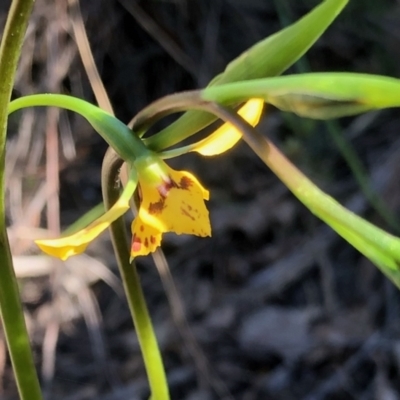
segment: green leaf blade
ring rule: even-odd
[[[369,110],[400,106],[400,80],[384,76],[350,73],[309,73],[238,82],[203,89],[202,97],[207,101],[211,101],[229,105],[244,101],[250,98],[260,98],[282,110],[295,113],[300,116],[317,119],[329,119],[358,114]]]
[[[349,0],[326,0],[295,23],[256,44],[229,64],[224,72],[213,79],[210,85],[211,87],[241,80],[248,80],[279,75],[296,62],[320,37],[346,5]],[[166,128],[145,140],[146,146],[155,151],[160,151],[180,142],[213,122],[216,118],[206,113],[195,111],[189,111]]]
[[[346,5],[349,0],[328,0],[323,2],[295,23],[257,43],[234,60],[228,64],[224,72],[213,79],[209,86],[221,85],[226,83],[256,79],[271,76],[276,76],[281,74],[303,56],[310,47],[316,42]]]

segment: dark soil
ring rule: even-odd
[[[172,162],[174,167],[193,171],[211,192],[209,206],[213,228],[213,238],[166,235],[163,246],[178,292],[166,291],[151,257],[138,259],[139,272],[160,343],[170,383],[172,399],[313,400],[400,399],[400,295],[396,288],[368,261],[303,207],[243,143],[225,155],[208,159],[188,155]],[[46,169],[45,138],[52,129],[60,134],[60,172],[61,226],[66,227],[101,201],[100,168],[106,145],[81,118],[63,112],[59,118],[41,109],[11,117],[9,151],[7,158],[10,238],[14,251],[27,320],[46,398],[64,400],[104,400],[147,399],[149,395],[142,359],[122,289],[108,234],[104,235],[89,247],[87,256],[72,258],[65,264],[40,256],[32,241],[48,221],[57,230],[54,214],[41,212],[45,204],[44,179],[53,188]],[[153,100],[172,92],[205,86],[229,62],[249,46],[300,17],[319,2],[308,0],[256,0],[84,1],[80,4],[95,60],[117,116],[127,123],[140,109]],[[400,217],[400,118],[397,110],[386,110],[328,123],[303,120],[268,108],[258,130],[272,139],[313,181],[345,205],[374,223],[398,235],[367,202],[331,134],[335,130],[352,147],[367,171],[371,186],[394,216]],[[400,3],[395,1],[350,0],[350,5],[301,62],[289,71],[351,71],[400,76]],[[37,0],[15,86],[15,96],[41,92],[70,93],[94,102],[93,94],[74,41],[72,26],[65,1]],[[1,400],[18,398],[8,359],[1,362],[4,345],[0,346]],[[181,298],[187,323],[167,299],[175,293]],[[7,7],[1,7],[3,24]]]

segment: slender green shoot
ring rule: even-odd
[[[128,302],[131,314],[135,327],[142,353],[147,374],[151,393],[151,400],[170,400],[168,384],[164,367],[156,336],[148,310],[135,263],[129,263],[130,253],[127,243],[127,235],[123,218],[120,218],[111,224],[110,229],[113,246]],[[114,151],[110,149],[104,158],[102,172],[102,185],[104,202],[106,210],[110,209],[120,196],[120,192],[115,184],[122,162],[118,157]]]
[[[38,379],[33,360],[29,338],[25,323],[23,310],[20,299],[18,286],[13,266],[6,229],[5,214],[4,182],[5,174],[5,148],[7,124],[7,111],[18,61],[24,37],[33,5],[33,0],[13,0],[9,12],[0,47],[0,174],[0,307],[2,323],[19,393],[21,400],[41,400],[42,396]]]

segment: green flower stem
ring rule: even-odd
[[[129,306],[136,330],[144,361],[148,377],[151,394],[151,400],[170,400],[167,380],[157,340],[146,304],[145,298],[141,287],[140,280],[135,263],[129,264],[130,255],[125,227],[123,218],[119,218],[118,220],[112,223],[110,228],[112,241],[118,264]],[[103,161],[102,176],[102,182],[103,196],[106,209],[109,209],[118,199],[120,195],[115,183],[118,176],[122,161],[112,149],[109,149]]]
[[[138,136],[122,122],[107,112],[83,100],[70,96],[59,94],[36,94],[22,97],[11,102],[9,106],[9,114],[22,108],[37,106],[53,106],[72,111],[77,113],[84,117],[104,139],[118,154],[125,161],[131,162],[149,152]]]
[[[2,323],[15,376],[16,382],[21,400],[38,400],[42,399],[40,387],[33,360],[28,334],[25,323],[23,310],[19,295],[18,285],[13,266],[6,229],[5,214],[4,182],[5,164],[5,147],[7,123],[7,111],[13,85],[16,68],[33,3],[33,0],[13,0],[9,12],[0,47],[0,170],[0,310]]]

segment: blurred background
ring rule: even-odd
[[[234,399],[253,400],[329,399],[400,400],[400,294],[374,266],[303,207],[243,143],[238,145],[229,153],[209,159],[186,155],[170,164],[194,172],[211,193],[209,205],[213,228],[213,238],[165,235],[163,246],[176,287],[167,284],[168,273],[159,273],[150,257],[138,259],[139,270],[164,357],[173,399],[194,400]],[[31,240],[61,231],[101,201],[100,170],[106,144],[79,115],[43,108],[16,113],[10,118],[7,160],[7,188],[9,233],[36,361],[47,399],[72,400],[97,400],[148,399],[148,388],[140,352],[120,282],[108,234],[104,234],[88,248],[87,254],[62,262],[41,255]],[[203,87],[244,49],[301,17],[320,2],[312,0],[80,0],[36,0],[18,71],[13,97],[42,92],[66,93],[95,102],[94,91],[101,90],[101,80],[117,117],[126,122],[151,101],[176,91]],[[259,130],[273,140],[314,182],[349,208],[392,233],[400,235],[400,116],[398,110],[386,110],[328,122],[317,122],[278,112],[268,107]],[[400,77],[400,2],[395,0],[353,0],[313,48],[288,72],[347,71],[373,73]],[[8,400],[18,398],[3,338],[0,334],[0,399]],[[10,1],[0,1],[1,22],[3,26]],[[100,80],[90,66],[91,51],[99,72]]]

